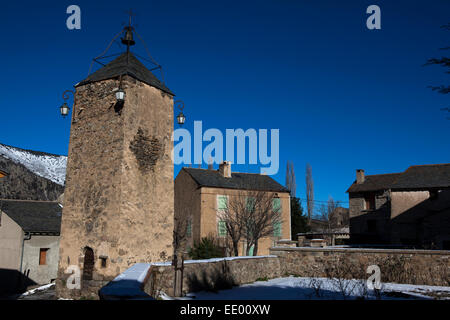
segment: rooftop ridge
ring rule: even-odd
[[[399,172],[397,173],[392,173],[376,174],[366,175],[366,177],[373,176],[378,176],[393,175],[400,175],[404,173],[405,172]]]
[[[444,163],[440,164],[429,164],[413,165],[409,166],[405,171],[409,169],[410,168],[414,167],[429,166],[449,166],[450,164],[450,163]]]
[[[199,168],[187,167],[183,167],[184,170],[184,168],[188,169],[203,170],[209,171],[218,172],[219,172],[218,169]],[[265,174],[257,173],[244,172],[236,171],[232,171],[232,174],[237,173],[241,174],[256,175],[263,175]]]
[[[270,176],[256,173],[252,173],[232,172],[231,178],[226,178],[221,175],[219,171],[215,170],[200,168],[195,168],[183,167],[184,171],[193,179],[198,186],[203,187],[208,187],[241,190],[255,190],[271,192],[290,192],[287,188]]]

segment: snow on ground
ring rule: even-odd
[[[216,293],[203,291],[201,292],[190,293],[185,297],[176,299],[215,300],[306,300],[310,299],[317,300],[332,300],[357,299],[364,295],[365,299],[377,299],[375,292],[370,290],[364,294],[365,280],[346,280],[336,281],[326,278],[315,278],[297,277],[289,276],[291,277],[278,278],[266,281],[258,281],[254,283],[243,285],[227,290],[221,290]],[[450,287],[439,287],[419,285],[384,283],[381,289],[381,299],[387,300],[404,299],[431,299],[435,298],[450,299]],[[164,300],[168,300],[175,299],[163,293],[159,297]],[[340,284],[345,289],[339,289]],[[342,293],[345,292],[345,298]],[[318,290],[313,289],[320,287]]]
[[[132,266],[119,275],[108,284],[100,289],[100,295],[104,297],[115,298],[149,299],[148,298],[152,299],[146,293],[142,291],[141,287],[146,277],[151,264],[147,263],[137,263]]]
[[[67,156],[63,156],[53,155],[45,153],[35,152],[0,144],[0,154],[14,162],[21,164],[34,173],[61,185],[64,185],[66,172]]]
[[[52,283],[49,283],[51,284],[48,284],[35,288],[31,290],[29,290],[21,294],[21,297],[35,294],[37,292],[46,290],[54,286],[56,284]]]

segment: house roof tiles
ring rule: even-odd
[[[396,190],[414,190],[449,188],[450,186],[450,163],[447,164],[421,165],[414,165],[409,167],[408,169],[401,173],[384,174],[374,175],[366,175],[364,183],[358,184],[355,180],[347,191],[348,193],[357,192],[363,192],[385,190],[389,189]]]
[[[37,232],[60,233],[61,224],[62,208],[57,202],[43,201],[15,200],[2,200],[0,202],[0,210],[9,216],[13,220],[26,232]]]
[[[290,191],[269,176],[260,174],[247,173],[233,172],[230,178],[223,177],[217,170],[194,168],[183,168],[193,179],[200,187],[212,187],[230,189],[265,191],[280,192],[288,192]]]

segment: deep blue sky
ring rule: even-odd
[[[77,1],[10,1],[1,5],[2,47],[0,52],[2,76],[0,81],[2,121],[0,143],[59,154],[67,154],[69,137],[70,120],[60,118],[58,108],[62,102],[61,93],[86,77],[92,58],[100,54],[127,20],[125,10],[132,8],[137,14],[135,21],[137,30],[147,43],[154,58],[164,67],[166,83],[186,105],[185,113],[188,117],[187,129],[192,129],[193,120],[202,120],[204,129],[249,128],[280,128],[280,171],[273,177],[284,185],[286,160],[293,160],[297,178],[297,196],[305,198],[305,164],[311,163],[317,200],[326,200],[330,194],[337,200],[348,201],[346,190],[354,179],[356,168],[364,168],[367,174],[399,172],[411,165],[450,162],[450,122],[440,108],[449,106],[448,97],[431,91],[427,86],[448,83],[448,77],[440,67],[423,67],[426,59],[443,55],[439,48],[449,45],[450,32],[441,30],[440,26],[450,22],[450,0],[414,1],[409,0],[383,1],[292,1]],[[81,30],[67,30],[66,25],[66,7],[71,4],[80,5],[82,13]],[[381,7],[382,30],[367,30],[365,9],[373,3]],[[259,166],[232,166],[237,171],[259,172]],[[111,53],[119,52],[119,46],[113,45]],[[135,50],[143,52],[139,42]]]

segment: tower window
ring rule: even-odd
[[[94,253],[92,249],[86,246],[85,251],[83,269],[83,279],[86,280],[92,280],[94,265]]]
[[[105,256],[101,256],[99,257],[101,261],[101,266],[102,268],[106,268],[107,266],[107,257]]]

